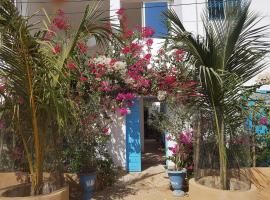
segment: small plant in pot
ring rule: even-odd
[[[64,160],[66,167],[66,171],[70,173],[74,173],[78,174],[80,186],[81,186],[83,190],[82,199],[85,200],[90,200],[93,194],[96,177],[96,160],[94,154],[94,146],[91,141],[86,140],[82,140],[86,138],[82,138],[81,140],[77,140],[77,142],[75,143],[69,143],[65,149],[63,154],[64,154],[65,159]]]
[[[176,143],[173,147],[169,147],[168,149],[172,152],[172,155],[167,158],[168,160],[172,161],[175,165],[174,164],[174,169],[169,169],[168,172],[168,177],[169,175],[171,185],[174,190],[174,195],[177,196],[184,196],[185,194],[184,189],[185,185],[185,181],[189,170],[192,170],[193,161],[192,158],[192,131],[188,130],[189,131],[184,131],[179,134],[179,137],[174,139]],[[169,140],[173,140],[170,136],[165,139]]]

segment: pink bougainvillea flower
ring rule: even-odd
[[[101,89],[100,90],[105,92],[109,92],[113,89],[112,88],[109,82],[105,81],[102,81],[101,84]]]
[[[174,147],[170,147],[168,148],[172,153],[174,155],[178,154],[180,149],[179,150],[179,146],[177,143]]]
[[[172,139],[171,135],[168,135],[166,138],[167,141],[171,141]]]
[[[176,78],[174,76],[170,75],[169,75],[167,76],[166,76],[164,80],[166,84],[170,85],[176,82]]]
[[[260,125],[267,125],[268,123],[268,119],[265,117],[260,118],[260,122],[259,120]]]
[[[80,76],[80,81],[83,82],[88,81],[88,77],[87,77],[83,75]]]
[[[4,129],[5,128],[5,124],[4,120],[1,119],[0,122],[0,129]]]
[[[175,55],[176,62],[177,61],[182,62],[184,59],[185,51],[184,51],[180,49],[178,50],[176,50]]]
[[[67,68],[71,70],[73,70],[77,68],[76,64],[72,62],[68,62],[66,65]]]
[[[175,54],[177,55],[181,55],[185,54],[185,51],[181,49],[177,49],[179,50],[176,50]]]
[[[134,104],[134,102],[132,101],[128,101],[127,104],[128,107],[132,107]]]
[[[132,93],[125,93],[127,94],[123,93],[118,93],[117,98],[116,96],[116,100],[120,101],[127,100],[132,100],[137,97]]]
[[[122,49],[122,53],[127,54],[131,52],[131,49],[127,46]]]
[[[206,96],[204,94],[193,92],[186,94],[186,96],[193,97],[199,97]]]
[[[108,127],[104,127],[102,130],[102,133],[106,135],[109,135],[109,128]]]
[[[121,101],[125,99],[125,95],[122,93],[118,93],[116,99],[116,100]]]
[[[127,38],[131,38],[134,34],[135,33],[131,30],[129,29],[124,33],[124,37]]]
[[[153,36],[155,32],[153,28],[149,27],[143,27],[142,30],[142,37],[147,38]]]
[[[160,50],[159,48],[158,55],[164,55],[165,54],[165,50],[161,48]]]
[[[184,82],[181,86],[182,89],[185,89],[196,86],[197,83],[194,81],[186,81],[188,82]]]
[[[118,111],[122,117],[123,116],[124,116],[128,114],[129,112],[127,108],[119,108]]]
[[[90,68],[94,68],[95,66],[95,64],[90,61],[89,60],[88,65]]]
[[[193,165],[191,165],[187,167],[187,170],[191,170],[189,171],[193,170]]]
[[[124,8],[120,8],[120,9],[116,11],[116,14],[121,16],[122,15],[125,13],[125,9]]]
[[[140,85],[143,87],[147,88],[150,87],[151,83],[151,80],[143,78],[140,80]]]
[[[192,147],[192,139],[193,135],[192,131],[185,131],[181,133],[180,132],[179,139],[182,144],[189,145],[189,146],[191,145]]]
[[[70,26],[65,18],[61,17],[55,17],[53,20],[53,24],[60,30],[67,30]]]
[[[0,84],[0,92],[4,92],[5,88],[6,88],[4,84]]]
[[[140,79],[140,75],[138,74],[139,73],[132,70],[129,70],[128,72],[128,76],[129,76],[134,80],[139,80]]]
[[[56,32],[54,27],[49,27],[44,37],[44,40],[48,41],[53,40],[51,39],[55,36],[55,32]]]
[[[62,9],[58,9],[57,11],[57,15],[60,16],[64,16],[65,13],[64,12]]]
[[[152,46],[153,42],[153,39],[149,38],[151,39],[149,39],[146,41],[146,45],[149,47]]]
[[[87,53],[88,49],[85,43],[83,42],[78,42],[77,46],[79,50],[80,53],[85,54]]]
[[[125,95],[124,93],[125,99],[126,100],[131,100],[137,97],[132,93],[126,93]]]
[[[114,58],[112,60],[111,58],[110,65],[113,66],[118,60]]]
[[[24,103],[24,98],[21,96],[19,96],[17,100],[17,103],[21,105]]]
[[[144,59],[149,61],[150,60],[152,55],[150,54],[146,54],[144,57]]]
[[[53,49],[53,53],[55,54],[59,54],[60,53],[62,49],[60,44],[58,42],[58,45],[57,43]]]

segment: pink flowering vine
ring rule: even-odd
[[[68,62],[66,65],[67,68],[71,70],[73,70],[77,68],[76,64],[72,62]]]
[[[54,46],[53,51],[54,54],[59,54],[60,53],[62,49],[60,44],[58,43]]]
[[[85,43],[83,42],[78,42],[77,47],[78,48],[80,53],[82,54],[86,54],[88,50],[88,49]]]
[[[124,108],[119,108],[118,111],[122,117],[123,116],[124,116],[128,114],[129,113],[128,109],[123,107]]]

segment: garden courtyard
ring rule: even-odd
[[[0,200],[112,200],[116,199],[131,200],[172,200],[176,199],[191,200],[270,200],[270,86],[269,63],[270,43],[269,39],[270,25],[261,24],[261,16],[253,11],[252,1],[224,0],[208,0],[201,21],[202,32],[190,30],[176,6],[199,5],[197,1],[193,3],[168,6],[168,2],[140,2],[139,7],[144,13],[137,12],[137,2],[132,6],[128,2],[112,1],[84,1],[83,12],[65,12],[65,3],[79,3],[79,1],[52,0],[44,3],[44,7],[29,6],[40,2],[15,2],[8,0],[0,0]],[[27,16],[24,11],[38,8],[38,11]],[[145,21],[134,20],[140,15],[145,15]],[[27,10],[22,4],[28,4]],[[163,21],[161,29],[159,22]]]

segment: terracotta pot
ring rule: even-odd
[[[17,195],[15,195],[12,197],[7,197],[4,195],[8,192],[9,193],[14,193],[15,189],[18,193],[22,192],[23,193],[27,187],[25,186],[29,184],[21,184],[19,185],[13,186],[0,190],[0,200],[69,200],[69,187],[67,186],[57,190],[48,194],[33,196],[17,197]],[[11,191],[13,192],[10,192]]]
[[[0,189],[16,185],[23,183],[26,183],[28,178],[28,173],[24,172],[0,172]]]
[[[255,186],[253,184],[250,189],[245,191],[234,191],[222,190],[209,187],[202,185],[198,183],[193,179],[192,178],[189,182],[189,195],[191,199],[192,200],[258,200],[258,192]]]

